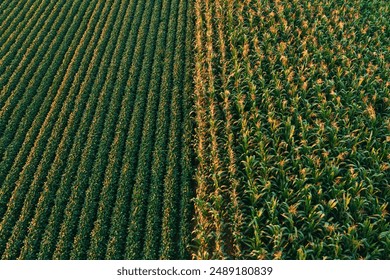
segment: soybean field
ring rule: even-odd
[[[190,1],[176,0],[41,1],[2,1],[0,5],[0,156],[0,254],[3,259],[88,259],[189,258],[191,207],[191,161],[189,139],[191,132],[189,95],[192,82],[188,68],[190,64],[192,22]]]

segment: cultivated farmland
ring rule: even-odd
[[[196,174],[197,192],[195,203],[195,242],[197,249],[192,256],[199,259],[248,258],[271,259],[329,259],[390,258],[390,224],[389,213],[390,191],[390,8],[388,1],[289,0],[265,1],[249,0],[243,1],[199,0],[195,2],[196,25],[195,106],[197,128],[195,150],[199,164]]]
[[[190,185],[190,139],[191,133],[189,93],[192,82],[189,69],[191,46],[191,2],[178,0],[140,1],[76,1],[6,1],[2,1],[0,18],[0,157],[0,254],[3,259],[86,259],[189,258],[188,245],[191,236],[190,231],[191,210],[189,201],[192,196]]]
[[[6,0],[0,2],[0,257],[7,259],[388,259],[390,254],[390,6],[386,0],[91,0]]]

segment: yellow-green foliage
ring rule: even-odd
[[[388,258],[390,254],[390,222],[389,218],[390,182],[390,121],[389,117],[390,93],[390,7],[387,1],[296,0],[260,1],[196,0],[195,4],[196,14],[195,91],[196,151],[199,164],[196,175],[198,187],[195,201],[195,225],[194,234],[197,248],[192,258],[319,259],[367,259]]]

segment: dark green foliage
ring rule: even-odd
[[[183,79],[187,70],[184,61],[178,60],[180,71],[173,67],[174,55],[168,58],[167,54],[176,48],[176,40],[167,45],[167,36],[176,33],[176,28],[167,23],[180,21],[185,26],[186,10],[180,10],[184,15],[178,17],[179,1],[162,0],[156,1],[119,0],[103,1],[42,1],[19,4],[15,1],[1,1],[0,8],[4,10],[0,16],[0,246],[2,259],[87,259],[160,258],[160,246],[149,247],[148,254],[142,250],[147,224],[162,218],[163,198],[156,200],[157,205],[148,203],[151,185],[158,184],[162,193],[163,186],[168,167],[181,174],[181,169],[191,175],[190,169],[184,169],[178,160],[171,168],[165,156],[161,157],[160,152],[166,153],[169,133],[184,133],[179,126],[170,127],[178,132],[169,131],[169,107],[176,106],[181,116],[183,108],[173,104],[175,100],[190,93],[190,87],[172,90],[173,84],[165,79]],[[181,229],[190,232],[190,215],[186,214],[182,225],[188,229],[175,228],[178,236]],[[153,228],[156,235],[162,235],[162,223],[157,222]],[[191,40],[183,36],[177,45],[190,46]],[[176,258],[180,256],[178,250],[165,257]],[[154,179],[154,168],[159,168],[158,180]],[[182,145],[178,142],[179,148],[188,151],[189,146]],[[187,188],[182,190],[188,198],[190,192]],[[190,202],[187,198],[185,207],[191,209]],[[179,212],[173,218],[180,222]],[[180,1],[182,7],[188,1]],[[171,6],[177,11],[171,14]]]

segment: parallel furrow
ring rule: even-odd
[[[39,46],[36,56],[32,57],[31,63],[27,69],[27,73],[21,76],[21,81],[14,90],[12,96],[12,101],[8,100],[5,105],[4,110],[0,111],[0,159],[5,158],[4,162],[1,162],[0,169],[0,182],[4,180],[5,175],[7,174],[12,163],[16,161],[15,158],[35,118],[39,116],[46,115],[49,107],[43,105],[50,104],[50,99],[55,97],[47,91],[62,59],[54,59],[58,53],[60,58],[65,53],[63,49],[59,53],[59,48],[67,31],[69,26],[63,24],[65,17],[69,11],[70,3],[68,7],[62,9],[61,16],[55,19],[53,28],[58,32],[58,36],[47,36],[44,43]],[[73,8],[65,21],[68,23],[78,10]],[[41,63],[43,58],[44,63]],[[69,41],[65,43],[69,44]]]
[[[184,85],[183,83],[185,75],[184,70],[185,62],[184,51],[186,46],[185,41],[187,3],[188,1],[180,1],[177,13],[177,22],[175,30],[175,50],[172,69],[173,79],[171,88],[172,88],[171,110],[167,159],[168,168],[164,181],[163,208],[163,217],[162,221],[160,259],[177,259],[179,250],[179,238],[180,228],[176,225],[180,225],[180,203],[181,199],[180,184],[180,178],[182,170],[181,164],[181,146],[183,133],[181,129],[183,113],[183,91]]]
[[[78,219],[83,202],[85,189],[88,183],[88,178],[90,170],[96,155],[96,150],[101,134],[105,116],[111,95],[111,92],[103,92],[102,89],[108,72],[108,68],[118,34],[117,26],[115,24],[120,8],[121,3],[117,0],[111,8],[110,15],[106,23],[107,28],[103,29],[104,36],[99,40],[98,45],[103,45],[102,51],[100,55],[101,62],[95,75],[95,79],[90,88],[90,96],[94,98],[93,102],[95,105],[89,110],[88,105],[92,103],[88,103],[86,110],[84,112],[83,120],[79,129],[86,132],[87,138],[83,141],[86,148],[81,151],[78,155],[81,159],[78,167],[78,171],[72,183],[66,187],[72,190],[64,212],[64,218],[60,229],[58,242],[53,257],[55,259],[69,259]]]
[[[30,1],[24,5],[18,5],[18,1],[2,1],[0,4],[0,34],[1,42],[5,41],[6,40],[2,39],[3,35],[13,22],[19,22],[20,20],[21,19],[16,19],[18,14],[22,14],[24,18],[26,18],[26,14],[30,9],[31,6],[35,3],[39,4],[39,1],[28,0]]]
[[[54,205],[49,218],[47,226],[44,233],[38,258],[48,259],[52,258],[57,242],[58,236],[64,216],[64,212],[71,192],[71,185],[80,163],[80,154],[84,147],[90,125],[97,103],[97,97],[91,95],[92,86],[96,78],[98,71],[106,45],[101,42],[107,42],[110,34],[105,32],[110,28],[107,17],[109,14],[112,19],[112,6],[113,2],[106,2],[104,8],[99,16],[99,21],[97,26],[94,31],[92,40],[88,45],[79,74],[84,73],[84,75],[78,75],[77,82],[71,90],[75,90],[76,92],[80,93],[76,102],[78,105],[69,118],[68,125],[68,133],[63,136],[64,141],[69,141],[69,136],[73,140],[72,147],[67,160],[65,169],[61,175],[61,180],[57,191],[55,197]]]
[[[2,31],[0,34],[0,42],[5,43],[0,45],[0,56],[2,59],[9,50],[9,46],[15,43],[16,38],[17,38],[28,28],[36,26],[37,20],[40,16],[40,12],[44,11],[47,4],[44,0],[36,1],[31,0],[23,5],[19,5],[18,1],[13,1],[13,6],[8,6],[11,10],[3,13],[5,14],[1,15],[7,18],[0,18],[0,30]]]
[[[32,169],[34,173],[32,183],[29,182],[29,176],[24,177],[17,182],[21,185],[30,185],[19,219],[14,228],[13,233],[8,242],[8,246],[6,252],[7,258],[14,258],[18,256],[17,253],[26,233],[28,224],[34,215],[35,211],[35,206],[38,202],[42,188],[56,154],[56,150],[61,138],[61,133],[66,125],[67,118],[63,116],[64,111],[70,114],[71,109],[66,110],[63,104],[65,99],[65,105],[72,95],[57,94],[53,102],[51,102],[51,108],[45,119],[40,132],[37,138],[40,141],[49,137],[48,143],[44,145],[45,149],[42,156],[36,154],[36,149],[31,151],[32,158],[41,158],[36,170]],[[80,21],[74,21],[75,24],[70,26],[67,37],[75,39],[69,47],[63,44],[64,52],[67,52],[66,61],[70,62],[73,56],[75,49],[80,42],[81,36],[84,32],[85,28],[87,24],[87,20],[81,21],[83,17],[85,9],[90,6],[89,15],[93,7],[92,5],[88,6],[84,5],[79,10],[77,17]],[[76,72],[68,68],[68,64],[61,67],[62,73],[66,75],[65,77],[57,75],[58,80],[52,84],[60,86],[61,82],[60,78],[67,78]],[[60,112],[62,115],[56,123],[52,121],[57,119]],[[36,143],[35,147],[43,146]],[[68,81],[68,88],[71,86]],[[81,23],[79,27],[77,22]],[[63,60],[59,56],[60,61]]]
[[[77,83],[81,83],[81,79],[87,70],[87,67],[83,66],[82,61],[89,61],[90,58],[84,54],[92,37],[102,9],[104,4],[97,5],[96,0],[89,8],[87,13],[89,16],[84,18],[79,27],[77,35],[72,43],[72,47],[70,48],[64,64],[65,68],[64,70],[66,74],[61,82],[59,80],[60,85],[57,96],[67,99],[63,102],[61,113],[58,118],[61,121],[57,121],[52,131],[51,139],[49,142],[55,154],[55,157],[48,171],[48,175],[44,184],[42,192],[36,207],[35,215],[30,224],[29,230],[22,249],[21,258],[26,259],[31,259],[35,258],[37,251],[45,226],[46,221],[53,205],[56,191],[60,182],[62,172],[64,171],[66,162],[73,142],[72,139],[68,139],[69,135],[75,135],[77,127],[76,123],[72,128],[72,112],[75,102],[80,102],[79,92],[71,89],[73,82]],[[60,94],[60,92],[69,92],[69,94]]]
[[[193,87],[192,32],[194,26],[192,0],[111,0],[71,1],[31,0],[19,1],[8,0],[0,2],[0,255],[2,259],[183,259],[191,257],[192,216],[194,211],[191,199],[195,193],[192,178],[193,161],[192,142],[192,100],[190,96]]]
[[[1,62],[6,62],[3,59],[9,50],[11,45],[15,45],[15,41],[17,46],[22,46],[22,44],[17,44],[18,40],[20,42],[21,36],[27,36],[28,34],[27,30],[33,30],[42,14],[48,8],[48,1],[44,3],[44,0],[36,1],[31,0],[24,5],[18,5],[15,0],[14,6],[9,6],[8,8],[12,9],[11,12],[5,12],[4,15],[8,15],[6,19],[0,19],[0,30],[2,31],[0,34],[0,52]],[[14,59],[10,55],[10,60]]]
[[[40,157],[46,145],[48,136],[43,136],[34,143],[32,138],[31,145],[23,145],[17,156],[10,173],[6,177],[3,183],[3,186],[0,190],[0,214],[3,218],[0,226],[2,229],[0,237],[0,246],[4,246],[8,236],[12,220],[18,216],[22,201],[28,189],[29,182],[31,182],[32,176],[37,164],[39,163]],[[31,128],[31,130],[40,131],[39,126]],[[1,167],[4,167],[5,161],[1,161]],[[50,134],[50,129],[45,131],[46,134]],[[3,247],[0,247],[0,252],[3,252]],[[25,180],[27,180],[26,184],[21,183]],[[64,29],[63,34],[69,29]],[[30,153],[31,147],[34,152]],[[58,49],[55,45],[53,49]],[[63,24],[67,24],[66,20]],[[7,221],[8,217],[11,219]],[[51,102],[48,98],[47,101]]]
[[[124,51],[129,36],[129,32],[125,32],[131,27],[133,14],[136,6],[136,0],[129,3],[124,3],[127,8],[121,7],[125,13],[124,18],[125,21],[120,28],[119,32],[120,36],[114,50],[110,67],[110,71],[107,77],[106,82],[102,90],[104,92],[113,92],[110,102],[110,106],[105,121],[103,130],[96,157],[89,180],[89,185],[85,195],[85,201],[80,216],[77,233],[75,237],[74,243],[71,255],[71,259],[86,259],[91,237],[90,235],[93,228],[95,219],[97,214],[102,186],[102,182],[104,178],[104,173],[108,163],[108,157],[109,149],[114,139],[115,133],[115,128],[117,124],[122,101],[124,96],[122,92],[116,90],[120,82],[120,69]]]
[[[122,164],[123,155],[125,150],[126,139],[129,130],[131,117],[134,107],[136,95],[134,91],[130,94],[130,90],[136,82],[136,77],[131,75],[131,69],[134,69],[134,63],[138,62],[134,58],[137,45],[137,42],[142,41],[146,34],[138,32],[140,27],[145,6],[142,1],[133,1],[136,6],[133,14],[139,15],[133,19],[133,21],[126,45],[127,47],[124,52],[122,57],[122,61],[118,76],[119,84],[115,87],[114,92],[118,91],[123,97],[120,110],[116,113],[119,115],[118,122],[115,128],[114,138],[108,156],[108,164],[104,174],[104,178],[102,182],[102,188],[96,220],[91,235],[91,244],[88,253],[88,258],[93,259],[103,259],[105,258],[110,231],[110,226],[112,219],[120,174],[119,168]]]
[[[156,124],[155,120],[159,101],[159,95],[155,92],[159,92],[162,62],[164,60],[160,57],[164,54],[161,48],[165,43],[165,30],[169,16],[169,8],[166,7],[167,3],[163,7],[161,1],[153,6],[158,11],[163,11],[163,14],[153,15],[150,24],[152,31],[149,31],[152,41],[149,43],[151,47],[146,50],[147,57],[152,57],[154,52],[154,59],[147,59],[145,67],[153,69],[151,72],[145,72],[146,75],[141,76],[142,79],[137,94],[142,95],[147,95],[147,102],[145,110],[146,112],[143,124],[143,132],[140,149],[138,155],[138,161],[137,172],[134,184],[131,204],[125,259],[138,259],[142,258],[142,251],[145,228],[145,220],[147,205],[147,199],[149,191],[149,177],[152,151],[153,149]],[[165,23],[159,25],[162,20]]]
[[[43,60],[44,55],[47,51],[47,47],[53,39],[56,31],[54,23],[61,13],[64,14],[64,2],[55,2],[50,5],[46,5],[43,2],[36,12],[37,17],[32,19],[34,22],[29,22],[24,26],[21,32],[15,32],[12,34],[17,34],[19,39],[17,45],[22,46],[19,48],[15,47],[8,51],[12,44],[4,44],[5,48],[0,55],[2,62],[0,66],[0,113],[3,119],[0,128],[0,138],[2,135],[4,122],[8,120],[8,116],[12,113],[21,95],[17,89],[22,87],[27,88],[28,82],[35,81],[36,70]],[[23,83],[19,83],[22,78],[28,77]],[[48,33],[51,28],[54,32]],[[61,17],[61,21],[65,20]]]
[[[171,82],[171,62],[173,58],[172,53],[173,42],[169,30],[173,30],[174,18],[171,10],[177,6],[177,1],[171,1],[169,7],[169,14],[168,31],[165,39],[164,48],[165,48],[163,66],[161,70],[161,85],[159,85],[160,100],[158,107],[156,126],[154,150],[152,156],[152,164],[150,174],[150,180],[149,184],[150,192],[148,198],[148,202],[146,218],[144,243],[142,256],[146,259],[159,259],[159,252],[161,236],[160,235],[162,219],[160,214],[162,210],[162,203],[163,183],[166,166],[166,160],[167,154],[166,149],[168,141],[168,135],[170,108],[171,91],[168,89]]]
[[[154,5],[154,1],[147,1],[145,4],[145,12],[142,18],[142,22],[138,33],[148,35],[139,40],[136,47],[134,57],[137,59],[130,70],[130,76],[133,82],[130,86],[129,90],[127,94],[136,94],[136,98],[128,132],[126,142],[125,151],[123,156],[121,173],[119,179],[115,205],[112,216],[112,225],[110,231],[110,236],[107,248],[106,258],[113,259],[122,259],[123,257],[126,241],[127,233],[126,229],[128,224],[129,216],[129,202],[131,198],[132,186],[133,186],[137,163],[137,155],[139,148],[142,135],[142,127],[145,111],[146,101],[147,97],[146,94],[138,94],[138,88],[146,73],[149,73],[152,69],[144,67],[144,63],[152,58],[148,57],[144,54],[146,50],[145,46],[149,47],[153,41],[149,31],[151,18]]]

